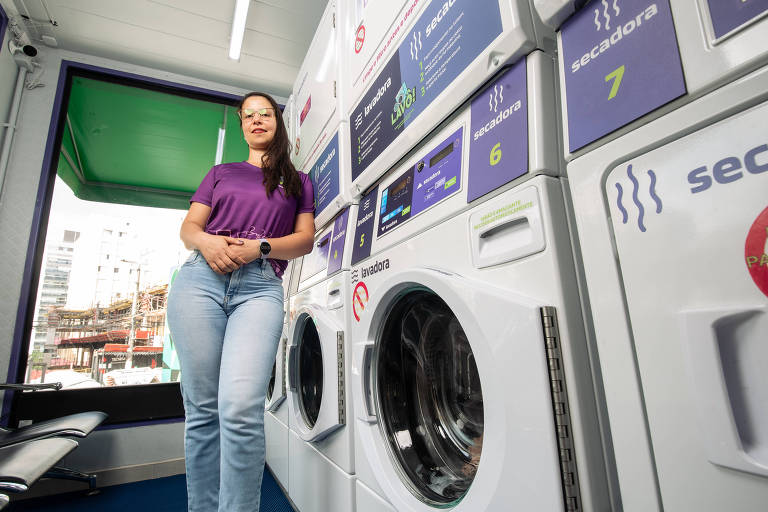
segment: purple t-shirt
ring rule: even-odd
[[[207,233],[247,239],[278,238],[293,233],[296,214],[314,212],[313,186],[308,175],[299,171],[302,193],[300,198],[286,198],[282,184],[267,198],[262,169],[247,162],[238,162],[215,165],[207,174],[190,200],[212,207],[205,229]],[[269,259],[276,274],[280,278],[287,266],[287,260]]]

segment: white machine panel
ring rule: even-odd
[[[342,113],[337,92],[339,71],[338,42],[336,24],[337,0],[329,0],[299,72],[293,89],[294,103],[294,117],[293,160],[297,168],[304,167],[308,158],[317,151],[321,133],[328,123],[335,124],[342,119]]]
[[[589,0],[533,0],[534,7],[544,23],[555,29],[559,28],[561,24],[577,10],[581,8]]]
[[[351,66],[345,74],[344,96],[349,105],[351,176],[353,196],[359,195],[442,121],[503,66],[515,62],[536,48],[553,49],[554,33],[533,16],[529,0],[490,0],[482,2],[472,0],[387,2],[387,13],[378,11],[385,2],[371,2],[360,19],[349,10],[346,15],[342,60]],[[362,47],[378,45],[367,60],[354,53],[360,34],[360,27],[365,27],[365,40]],[[368,40],[372,33],[380,33],[382,27],[388,27],[380,40]],[[369,17],[367,9],[375,10],[376,17]]]
[[[587,4],[562,25],[558,38],[561,69],[566,157],[570,158],[624,133],[749,72],[768,61],[768,0],[694,0],[683,2],[664,0],[595,0]]]
[[[768,358],[768,142],[764,125],[768,110],[768,70],[759,70],[573,161],[568,167],[600,354],[625,508],[643,510],[751,511],[763,509],[768,499],[768,396],[764,380]],[[661,497],[655,499],[657,480]],[[642,427],[647,416],[648,434]]]
[[[315,199],[315,225],[317,229],[322,229],[352,200],[347,196],[350,190],[349,177],[349,152],[347,148],[349,141],[349,128],[346,122],[340,123],[330,123],[325,126],[317,141],[316,147],[306,160],[304,166],[300,170],[310,175],[313,186]]]

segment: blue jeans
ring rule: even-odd
[[[167,318],[181,365],[181,385],[185,411],[185,453],[189,512],[258,512],[262,477],[265,460],[264,409],[266,390],[275,359],[283,324],[283,291],[281,279],[277,277],[269,263],[257,260],[225,275],[215,274],[198,250],[181,268],[172,284],[168,299]]]

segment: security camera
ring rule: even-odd
[[[12,55],[25,55],[28,57],[33,57],[37,56],[38,52],[37,48],[30,44],[20,44],[12,40],[10,40],[8,44],[10,51]]]

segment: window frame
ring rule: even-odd
[[[62,60],[48,133],[22,279],[22,287],[17,312],[11,349],[7,382],[16,383],[23,382],[26,372],[27,360],[38,287],[40,281],[45,243],[61,144],[65,129],[69,95],[73,78],[84,77],[233,106],[239,104],[240,96],[142,75],[72,61]],[[116,428],[147,424],[182,421],[184,414],[179,382],[131,386],[22,393],[6,391],[3,398],[2,425],[17,426],[20,420],[40,421],[72,413],[94,410],[106,412],[109,416],[103,425]]]
[[[0,44],[0,53],[6,45],[5,42],[5,36],[7,28],[9,24],[9,18],[7,14],[0,4]]]

